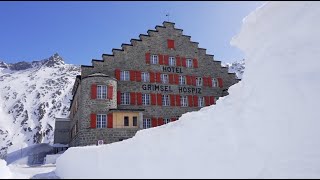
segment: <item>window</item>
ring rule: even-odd
[[[130,103],[130,93],[126,92],[128,93],[121,93],[121,104],[124,105],[129,105]]]
[[[103,85],[98,85],[97,88],[97,99],[106,99],[107,97],[107,86]]]
[[[145,105],[150,105],[150,94],[142,94],[142,104]]]
[[[204,107],[204,97],[198,97],[198,106],[200,107]]]
[[[170,122],[171,121],[170,118],[164,118],[164,124],[166,124]]]
[[[96,127],[99,128],[106,128],[106,115],[104,114],[97,114],[97,123]]]
[[[133,118],[133,126],[137,126],[137,117],[135,115]]]
[[[152,55],[151,58],[151,64],[158,64],[158,55]]]
[[[218,85],[218,83],[216,79],[214,78],[212,78],[212,85],[213,87],[217,87]]]
[[[176,62],[174,57],[169,57],[169,66],[176,66]]]
[[[202,86],[203,82],[201,77],[197,77],[196,80],[196,86]]]
[[[129,71],[121,71],[120,76],[120,80],[125,81],[129,81],[130,79]]]
[[[187,107],[188,105],[188,103],[187,96],[181,96],[180,100],[181,98],[181,106],[183,107]]]
[[[187,59],[186,62],[187,67],[193,67],[193,64],[192,59]]]
[[[165,106],[169,106],[169,95],[162,95],[162,105]]]
[[[129,117],[128,116],[124,116],[124,126],[129,126]]]
[[[141,75],[142,82],[149,82],[150,80],[150,76],[148,72],[142,72]]]
[[[147,118],[143,119],[143,127],[144,129],[152,127],[151,126],[151,119],[150,118]]]
[[[161,79],[162,83],[168,83],[169,81],[168,74],[161,74]]]
[[[186,83],[186,77],[184,76],[179,76],[179,84],[181,85],[185,85]]]

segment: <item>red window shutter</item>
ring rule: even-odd
[[[91,99],[96,99],[97,97],[97,84],[92,84],[91,87]]]
[[[216,78],[218,79],[219,87],[222,88],[223,86],[223,82],[222,78]]]
[[[117,104],[120,105],[121,103],[121,92],[119,91],[117,91]]]
[[[193,59],[193,66],[194,68],[198,68],[198,60],[197,59]]]
[[[179,75],[178,74],[174,74],[174,80],[175,84],[179,84]]]
[[[110,86],[109,84],[108,88],[107,99],[112,99],[113,97],[113,86]]]
[[[150,64],[150,53],[145,53],[146,64]]]
[[[210,96],[210,105],[215,104],[214,100],[214,96]]]
[[[198,107],[198,96],[193,96],[194,107]]]
[[[187,75],[186,74],[187,85],[192,85],[192,81],[191,76]]]
[[[157,94],[157,102],[158,106],[162,106],[162,94]]]
[[[151,72],[149,72],[150,76],[150,82],[153,83],[155,82],[155,73]]]
[[[156,73],[156,81],[157,83],[161,83],[161,73]]]
[[[90,117],[91,119],[90,124],[90,128],[96,128],[96,114],[91,114]]]
[[[130,81],[135,81],[135,71],[134,70],[130,70]]]
[[[170,84],[174,84],[174,74],[169,74],[169,82]]]
[[[175,95],[171,94],[170,95],[170,104],[171,106],[175,106]]]
[[[107,120],[108,118],[107,123],[107,128],[113,128],[113,114],[111,113],[110,112],[107,116]]]
[[[193,99],[191,95],[188,95],[188,101],[189,107],[193,107],[193,100],[192,102]]]
[[[210,105],[210,97],[209,96],[205,96],[205,105],[208,106]]]
[[[179,56],[177,56],[176,59],[176,66],[181,66],[181,60]]]
[[[168,48],[174,48],[174,40],[168,39],[167,42]]]
[[[151,105],[156,105],[156,94],[152,94],[151,92]]]
[[[176,121],[176,117],[172,117],[171,119],[171,123],[172,122]]]
[[[192,85],[196,86],[196,77],[195,76],[191,76],[192,80]]]
[[[185,67],[186,67],[186,58],[182,57],[182,66]]]
[[[208,81],[207,77],[203,77],[203,86],[208,86]]]
[[[131,105],[135,105],[136,103],[136,93],[134,92],[130,92],[130,101]]]
[[[181,99],[180,95],[176,95],[176,106],[181,106]]]
[[[164,124],[164,121],[162,117],[159,117],[158,120],[158,126],[160,126]]]
[[[210,77],[209,76],[207,82],[208,80],[208,86],[211,87],[212,87],[212,78]]]
[[[153,118],[151,119],[152,123],[151,121],[152,127],[156,127],[157,125],[157,118]]]
[[[164,55],[164,65],[169,65],[169,56],[168,55]]]
[[[136,71],[136,80],[137,82],[141,82],[141,71]]]
[[[142,105],[142,93],[137,93],[137,105]]]
[[[160,54],[158,55],[159,59],[159,64],[162,65],[164,64],[163,55]]]
[[[120,69],[115,69],[115,76],[117,80],[120,80]]]

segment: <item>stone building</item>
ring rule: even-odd
[[[221,62],[215,60],[213,55],[206,54],[206,49],[199,48],[197,43],[190,40],[192,36],[182,35],[182,29],[176,29],[173,22],[163,22],[163,26],[156,26],[154,30],[148,30],[146,35],[141,33],[138,39],[131,39],[131,44],[122,44],[122,49],[113,49],[111,54],[102,54],[102,60],[92,60],[92,66],[81,65],[81,75],[77,76],[72,90],[73,98],[70,107],[70,129],[69,146],[79,146],[96,144],[100,142],[105,144],[120,141],[134,136],[137,131],[141,129],[159,126],[177,120],[185,112],[196,111],[205,106],[213,105],[218,98],[227,95],[228,88],[239,81],[234,73],[228,73],[228,69],[221,66]]]

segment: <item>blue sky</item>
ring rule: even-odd
[[[91,2],[87,1],[71,2],[11,2],[0,2],[0,60],[10,63],[21,61],[25,61],[40,60],[49,57],[57,52],[63,57],[66,63],[91,65],[91,59],[100,59],[103,53],[111,53],[112,48],[121,48],[121,43],[130,43],[130,39],[139,37],[139,34],[147,34],[147,29],[154,29],[156,25],[162,25],[163,21],[167,21],[166,12],[170,14],[169,21],[174,22],[177,28],[183,29],[183,34],[191,36],[191,40],[199,43],[199,47],[207,49],[207,54],[215,54],[215,59],[227,62],[243,59],[244,55],[241,51],[230,45],[231,38],[239,32],[242,24],[242,19],[252,11],[263,4],[265,2],[259,1],[252,2],[248,1],[239,2],[235,1],[205,2],[171,2],[167,1],[151,2],[105,2],[101,1]]]

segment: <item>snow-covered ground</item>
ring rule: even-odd
[[[320,123],[319,119],[320,83],[320,35],[320,2],[269,2],[245,18],[240,32],[231,42],[246,53],[246,69],[241,82],[233,86],[229,90],[230,95],[224,98],[220,98],[215,106],[206,107],[197,112],[185,113],[178,121],[154,128],[139,131],[135,137],[124,141],[106,145],[70,148],[58,158],[56,171],[57,175],[63,178],[320,178]]]

